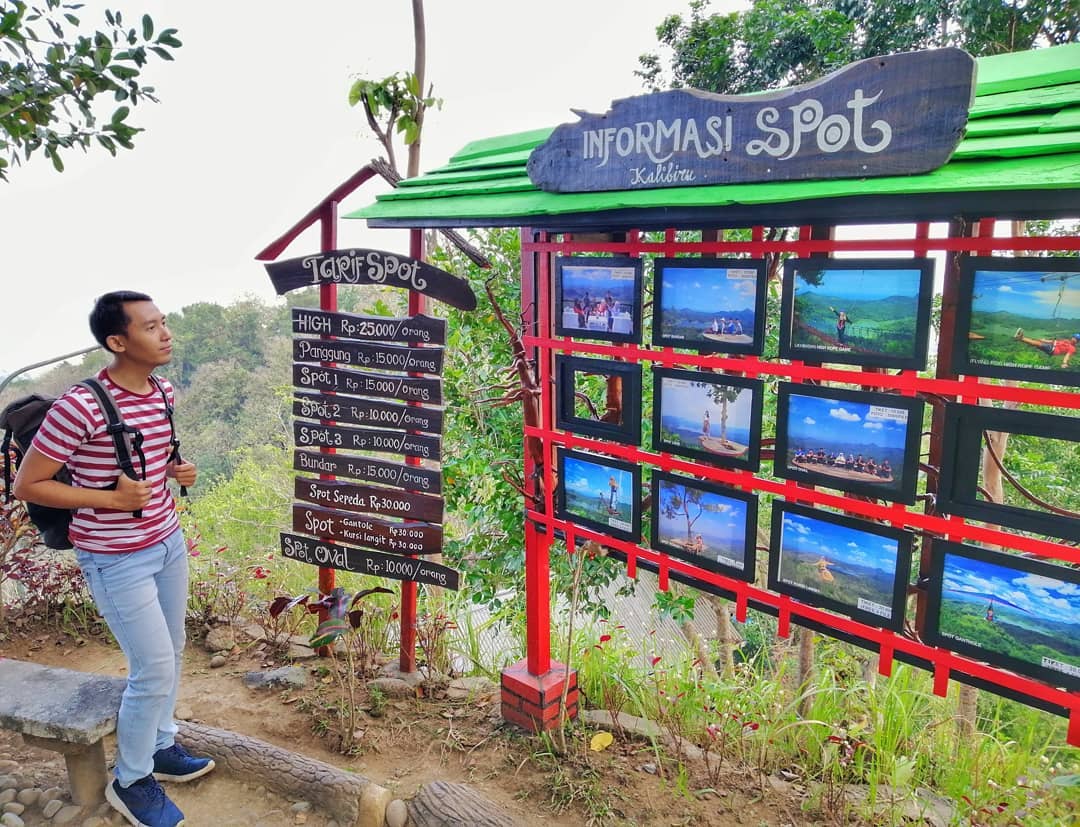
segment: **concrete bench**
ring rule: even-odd
[[[103,738],[115,730],[120,702],[126,683],[125,679],[41,665],[29,662],[0,658],[0,727],[20,733],[27,745],[64,754],[73,803],[84,806],[100,804],[104,799],[104,791],[108,781]]]

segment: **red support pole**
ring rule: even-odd
[[[403,581],[401,587],[399,669],[403,673],[411,673],[416,671],[417,582]],[[423,240],[423,231],[419,229],[410,229],[410,257],[421,261],[424,257]],[[426,311],[426,300],[423,295],[414,291],[409,291],[408,313],[412,316]],[[419,465],[421,459],[414,457],[407,457],[406,464]]]
[[[319,209],[320,233],[320,250],[325,253],[336,249],[337,230],[337,201],[329,201],[322,204]],[[337,311],[337,284],[322,284],[320,288],[320,309],[326,311]],[[320,594],[328,594],[335,588],[335,569],[319,567],[318,586]],[[327,618],[327,611],[321,610],[319,614],[320,623]],[[321,448],[321,453],[334,453],[334,448]],[[332,475],[321,474],[320,479],[333,479]]]

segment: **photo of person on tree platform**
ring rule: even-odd
[[[1080,364],[1075,355],[1080,343],[1080,258],[1014,258],[978,257],[962,261],[954,369],[960,373],[1075,385],[1080,383]]]
[[[679,259],[657,259],[654,264],[655,312],[653,334],[654,344],[716,352],[741,353],[759,353],[763,328],[764,264],[760,260],[740,259]]]
[[[756,468],[759,443],[761,397],[755,381],[701,372],[657,368],[654,372],[654,447],[658,450],[698,457],[719,464]]]
[[[635,538],[640,523],[640,513],[637,506],[640,486],[640,469],[630,464],[596,455],[573,451],[560,451],[558,455],[559,466],[558,511],[572,521],[625,538]]]
[[[886,367],[921,369],[925,366],[933,276],[933,260],[923,259],[872,259],[850,260],[793,259],[785,262],[781,327],[780,355],[784,358]]]

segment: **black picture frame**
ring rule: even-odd
[[[725,374],[653,366],[653,414],[652,445],[655,450],[694,458],[718,466],[756,471],[759,467],[763,397],[763,381]],[[725,424],[725,410],[727,420],[734,418],[737,422]],[[721,429],[714,437],[713,429],[717,427]],[[728,396],[733,390],[736,394],[735,399]],[[719,414],[714,425],[713,413]]]
[[[567,256],[555,258],[554,273],[553,318],[556,335],[581,339],[640,344],[642,336],[642,299],[643,265],[641,258],[622,257]],[[586,312],[584,305],[579,307],[574,303],[587,301],[590,309]],[[606,310],[613,305],[615,310],[609,314]],[[598,313],[602,314],[597,322],[593,320]],[[628,312],[624,310],[628,303],[631,308]]]
[[[652,344],[705,352],[760,356],[763,350],[765,323],[765,302],[767,290],[767,267],[764,259],[717,258],[659,258],[653,261],[654,307]]]
[[[651,476],[652,511],[650,537],[650,547],[707,570],[749,582],[755,581],[757,516],[758,498],[756,494],[680,475],[654,470]],[[678,522],[679,507],[684,509],[682,517],[685,524],[686,540],[674,535],[682,533],[683,525],[669,525]]]
[[[641,468],[637,465],[597,454],[567,449],[559,446],[556,453],[558,484],[555,492],[557,517],[613,537],[637,543],[641,533]],[[614,491],[609,491],[611,480],[616,482]],[[629,502],[623,500],[628,496]]]
[[[913,258],[789,259],[784,264],[779,345],[779,356],[785,359],[886,368],[923,370],[926,366],[934,275],[934,260],[926,257]]]
[[[1043,535],[1050,535],[1074,542],[1080,541],[1080,518],[1014,504],[993,502],[979,496],[979,478],[984,431],[997,431],[1013,435],[1080,443],[1080,418],[1004,408],[947,403],[945,407],[942,466],[937,497],[937,507],[939,511]],[[1008,464],[1010,455],[1016,456],[1016,440],[1012,439],[1004,461]]]
[[[558,353],[555,357],[556,407],[556,427],[563,430],[629,445],[640,445],[642,420],[641,413],[642,369],[640,364],[562,355]],[[577,408],[578,394],[588,394],[584,386],[585,374],[596,377],[617,377],[621,379],[621,399],[622,421],[618,423],[606,422],[581,415]],[[597,400],[589,400],[601,414],[604,410],[606,391],[606,381],[603,387],[598,389],[602,396]]]
[[[773,505],[767,588],[807,604],[845,615],[868,625],[899,631],[903,629],[914,535],[903,530],[775,499]]]
[[[961,258],[953,351],[953,373],[1080,387],[1080,357],[1075,353],[1080,343],[1080,257],[1022,257],[1016,258],[968,256]],[[1059,355],[1065,363],[1067,351],[1069,359],[1068,366],[1055,365]]]
[[[847,492],[912,505],[915,499],[924,408],[922,399],[893,394],[782,382],[778,386],[774,474],[779,477]]]
[[[922,638],[929,643],[1072,691],[1080,690],[1080,570],[1038,559],[935,538],[932,545],[928,593],[928,606]]]

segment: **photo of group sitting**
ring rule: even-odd
[[[778,476],[885,499],[908,502],[913,500],[916,474],[916,458],[921,429],[923,404],[920,400],[894,395],[782,382],[779,387],[777,443],[774,470]]]
[[[764,261],[754,259],[678,259],[656,259],[654,270],[655,315],[653,333],[653,344],[713,352],[740,353],[759,353],[764,292]]]
[[[575,337],[619,341],[638,341],[640,337],[640,308],[641,262],[637,259],[567,257],[556,260],[556,334]]]

